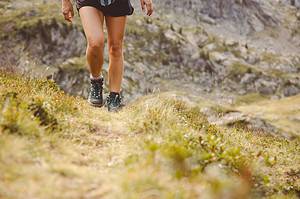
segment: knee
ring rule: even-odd
[[[98,52],[102,50],[103,50],[104,46],[104,38],[98,38],[96,39],[89,39],[88,42],[88,46],[90,50],[94,52]]]
[[[114,42],[110,43],[109,47],[110,46],[109,52],[111,56],[116,57],[121,57],[123,54],[122,43],[123,45],[122,41],[118,42]]]

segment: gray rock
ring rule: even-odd
[[[210,54],[209,52],[209,57],[210,61],[220,63],[224,62],[228,57],[229,56],[224,53],[216,52],[211,52]]]
[[[280,136],[284,137],[288,139],[293,138],[287,132],[283,132],[283,131],[277,128],[265,120],[260,118],[254,117],[237,112],[233,112],[235,113],[229,113],[230,116],[225,116],[219,120],[223,120],[224,123],[221,125],[232,127],[236,126],[244,128],[245,130],[249,130],[254,133],[263,133],[270,134],[274,136]]]
[[[214,51],[217,47],[217,44],[215,43],[211,43],[209,44],[205,46],[204,46],[203,50],[207,51],[208,52]]]
[[[235,47],[239,46],[239,42],[233,39],[226,39],[224,43],[226,44],[224,45],[231,47]]]
[[[153,0],[156,6],[165,8],[164,12],[171,11],[175,13],[181,13],[180,20],[185,21],[181,18],[189,18],[190,24],[194,19],[195,24],[200,21],[205,22],[209,24],[224,24],[224,20],[229,23],[226,27],[233,27],[233,31],[245,30],[241,34],[247,34],[251,31],[255,31],[256,30],[261,31],[265,26],[269,26],[276,25],[278,21],[275,14],[271,13],[266,6],[264,6],[264,1],[254,0],[237,1],[233,0],[200,0],[191,0],[187,3],[186,1],[172,0],[166,0],[162,1],[158,0]]]
[[[300,11],[298,11],[296,15],[297,18],[300,22]]]
[[[220,118],[214,118],[215,120],[214,122],[211,117],[210,119],[212,119],[209,121],[213,124],[220,125],[225,125],[229,126],[235,123],[241,122],[245,122],[247,120],[247,116],[240,112],[229,112],[231,113],[226,114]]]
[[[172,41],[178,41],[179,37],[178,39],[178,34],[175,32],[169,29],[169,31],[168,29],[165,33],[164,31],[164,36],[168,39]]]
[[[251,73],[247,73],[242,77],[241,82],[243,84],[249,84],[254,82],[256,78],[257,78],[255,74]]]
[[[229,112],[224,114],[219,114],[211,108],[206,107],[201,109],[201,112],[204,114],[208,117],[208,121],[213,124],[223,126],[233,127],[237,125],[240,127],[242,127],[247,130],[248,129],[254,132],[269,133],[277,136],[280,135],[285,136],[289,135],[283,132],[282,132],[274,126],[269,123],[266,121],[260,118],[250,116],[245,114],[238,111]]]
[[[300,88],[299,88],[294,85],[290,85],[290,86],[284,88],[283,91],[284,96],[288,97],[291,96],[298,95],[296,94],[300,93]]]
[[[199,17],[200,21],[213,25],[217,24],[216,23],[216,21],[212,18],[207,15],[201,14],[199,14]]]
[[[260,93],[264,95],[271,95],[275,93],[277,89],[278,85],[277,83],[271,80],[260,79],[255,82],[255,84],[256,90]]]
[[[152,33],[158,33],[159,31],[159,27],[157,25],[153,24],[147,24],[147,29]]]

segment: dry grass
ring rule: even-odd
[[[169,95],[155,95],[142,97],[118,113],[109,113],[104,109],[91,108],[83,99],[68,96],[61,92],[54,83],[44,80],[27,79],[3,72],[0,76],[0,171],[0,198],[190,198],[243,198],[278,197],[283,196],[292,198],[299,194],[300,146],[299,139],[289,141],[279,138],[247,132],[237,129],[226,129],[210,125],[197,107],[192,106]]]
[[[291,141],[280,138],[245,131],[238,129],[226,129],[209,124],[198,106],[192,106],[168,94],[145,96],[129,105],[119,113],[109,113],[104,109],[91,108],[82,98],[71,97],[65,94],[52,82],[46,80],[30,79],[7,73],[0,72],[0,198],[175,198],[298,198],[300,190],[299,174],[300,170],[300,142],[298,137]],[[28,2],[9,1],[10,5],[16,9],[0,10],[3,17],[0,22],[2,32],[0,36],[5,37],[24,29],[29,31],[40,23],[52,23],[54,19],[59,22],[63,20],[58,2],[51,2],[45,6],[42,1],[26,1]],[[299,130],[299,106],[299,96],[279,101],[261,101],[256,104],[237,107],[242,111],[258,114],[293,132]],[[234,63],[232,71],[234,75],[241,75],[247,72],[256,72],[255,68]],[[128,34],[142,35],[146,29],[137,28],[135,21],[129,21]],[[161,54],[159,58],[155,53],[146,58],[152,61],[164,59],[168,55]],[[82,59],[75,59],[73,66],[82,65]],[[155,19],[161,31],[167,26]],[[228,51],[227,46],[218,46],[217,51]],[[241,102],[257,102],[250,97]],[[212,106],[210,102],[201,102],[202,106],[206,104]],[[140,40],[136,40],[136,45],[142,44]],[[212,42],[221,43],[213,38]],[[78,16],[74,25],[78,25]],[[222,107],[215,107],[221,112]],[[265,61],[271,60],[268,55]],[[290,116],[297,119],[291,121]],[[29,7],[36,7],[32,11]],[[156,35],[146,33],[152,37]]]
[[[279,100],[262,100],[258,102],[252,103],[245,105],[238,106],[237,109],[248,114],[265,119],[274,125],[278,128],[289,134],[293,135],[298,136],[300,135],[300,95],[290,97]]]

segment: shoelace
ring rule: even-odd
[[[100,81],[93,81],[92,79],[91,84],[91,91],[92,95],[96,97],[97,98],[101,97],[100,96],[100,94],[102,87],[102,80]]]
[[[120,103],[122,98],[121,95],[115,95],[114,97],[110,96],[107,97],[108,104],[109,103]]]

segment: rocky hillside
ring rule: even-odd
[[[60,12],[60,1],[29,0],[25,1],[0,0],[0,198],[200,198],[298,198],[300,191],[300,151],[299,147],[300,121],[300,22],[299,0],[293,5],[288,0],[193,0],[185,1],[173,0],[155,1],[156,13],[152,18],[144,17],[139,9],[138,1],[132,1],[136,9],[136,14],[128,18],[127,32],[124,44],[125,58],[125,74],[123,88],[127,107],[117,114],[110,114],[104,109],[95,109],[88,106],[84,99],[87,95],[89,80],[85,59],[85,37],[77,14],[72,24],[64,22]],[[103,73],[106,79],[108,65],[107,48]]]

